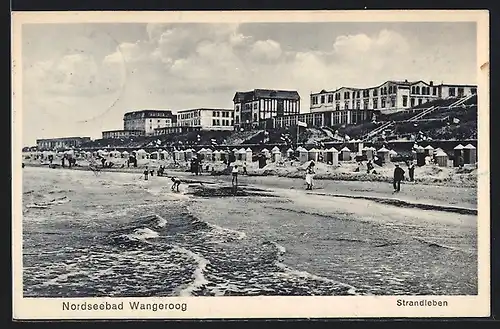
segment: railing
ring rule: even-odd
[[[370,132],[361,138],[364,142],[380,133],[384,130],[394,125],[395,121],[390,121],[375,129]],[[443,108],[438,106],[433,106],[419,113],[407,120],[403,120],[402,122],[414,122],[420,120],[424,117],[428,115],[438,109]],[[449,109],[459,106],[464,103],[469,99],[475,95],[468,95],[470,96],[463,97],[446,107]],[[439,120],[442,121],[444,120]]]

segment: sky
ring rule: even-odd
[[[476,84],[476,24],[467,22],[425,23],[363,23],[330,22],[326,23],[312,23],[178,24],[98,23],[76,24],[25,24],[22,30],[22,52],[23,146],[36,145],[36,139],[73,136],[87,136],[100,139],[102,130],[123,129],[123,114],[129,111],[143,109],[165,109],[176,110],[200,107],[233,108],[232,99],[236,91],[247,91],[259,88],[297,90],[301,97],[301,112],[308,112],[311,92],[336,89],[343,86],[364,88],[377,85],[387,80],[419,80],[449,83]]]

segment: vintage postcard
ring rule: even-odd
[[[13,123],[13,318],[18,319],[103,319],[328,318],[485,317],[490,315],[489,123],[489,17],[487,11],[270,11],[266,12],[16,12],[12,13]]]

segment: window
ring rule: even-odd
[[[418,105],[421,105],[422,104],[422,100],[420,97],[418,100]]]
[[[375,89],[373,91],[373,96],[378,96],[378,91],[379,90]]]
[[[256,121],[258,121],[257,114],[258,113],[254,113],[253,115],[253,119],[254,123]]]
[[[254,109],[258,109],[258,103],[254,103],[253,109],[254,107]]]
[[[383,98],[381,100],[381,108],[385,108],[386,106],[386,100],[387,99]]]
[[[340,100],[340,93],[336,93],[335,96],[335,100]]]
[[[346,101],[344,105],[344,109],[349,109],[349,103]]]
[[[217,112],[215,111],[214,110],[212,116],[215,117],[217,116]]]
[[[420,87],[418,86],[416,86],[416,94],[420,94]]]
[[[357,91],[357,98],[361,97],[360,96],[360,91]]]
[[[437,93],[437,87],[433,87],[433,95],[436,95]]]
[[[408,103],[408,96],[404,95],[403,96],[402,98],[403,102],[403,107],[407,107]]]
[[[368,109],[369,103],[368,99],[365,99],[364,102],[364,106],[363,104],[364,109]]]
[[[389,88],[389,93],[392,93],[392,86],[389,86],[388,90]]]
[[[329,94],[328,97],[328,103],[333,103],[333,94]]]
[[[378,108],[378,99],[376,98],[374,98],[373,103],[373,108],[376,109]]]
[[[325,102],[325,96],[323,95],[321,95],[321,104],[324,104]]]
[[[358,99],[356,102],[356,109],[360,109],[360,102]]]
[[[340,110],[340,103],[336,103],[336,109],[337,111]]]
[[[449,88],[449,96],[455,96],[455,88]]]
[[[471,92],[473,95],[477,94],[477,89],[475,88],[471,88]]]
[[[465,88],[461,87],[459,88],[458,89],[458,96],[463,97],[464,93],[464,89]]]
[[[395,107],[396,105],[396,101],[395,97],[391,97],[391,101],[390,99],[391,103],[391,107]]]
[[[234,124],[234,120],[231,120],[231,126],[235,125]]]
[[[234,112],[231,112],[231,117],[234,118]]]
[[[236,111],[239,111],[240,109],[240,105],[236,105]]]
[[[414,86],[412,87],[411,88],[411,93],[414,94],[416,93],[416,90]]]

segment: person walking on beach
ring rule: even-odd
[[[238,183],[238,166],[236,165],[234,165],[232,169],[232,185],[233,189],[237,189]]]
[[[415,165],[413,161],[411,161],[408,168],[409,176],[409,181],[413,182],[414,181],[414,177]]]
[[[179,178],[175,177],[172,177],[171,179],[173,183],[172,187],[171,188],[172,191],[176,191],[179,192],[179,187],[181,182]]]
[[[314,168],[315,164],[312,160],[311,162],[306,169],[306,173],[305,180],[307,185],[306,190],[312,190],[313,186],[313,184]]]
[[[246,160],[243,164],[243,175],[247,175],[248,174],[247,171],[247,167]]]
[[[401,168],[400,168],[399,164],[397,164],[395,165],[393,181],[394,192],[392,193],[400,192],[400,188],[401,182],[404,178],[404,175],[405,171]]]
[[[148,178],[149,172],[148,167],[146,167],[143,173],[144,175],[144,179],[147,180],[148,180]]]
[[[368,174],[372,171],[374,167],[372,161],[373,160],[369,160],[367,163],[367,172]]]

